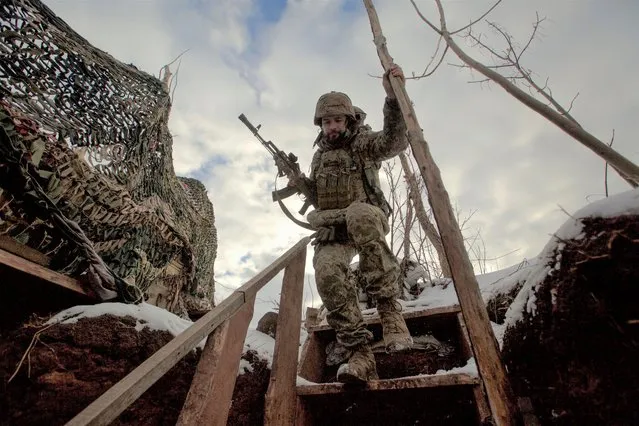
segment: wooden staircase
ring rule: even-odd
[[[181,426],[194,425],[226,425],[244,340],[252,315],[257,292],[280,272],[284,271],[270,384],[265,398],[264,424],[276,426],[287,425],[362,424],[373,425],[432,424],[459,425],[476,424],[515,425],[518,420],[499,420],[498,410],[506,401],[490,398],[489,388],[501,379],[496,374],[482,375],[481,370],[465,369],[435,374],[442,367],[434,362],[414,363],[434,356],[428,351],[419,349],[397,354],[375,352],[380,380],[371,381],[362,386],[347,385],[335,382],[336,367],[326,367],[326,348],[335,338],[335,332],[327,325],[307,325],[308,336],[300,352],[299,344],[306,251],[309,240],[307,236],[212,310],[146,360],[68,422],[67,426],[108,425],[141,395],[205,338],[209,337],[202,354],[188,395],[177,423]],[[477,357],[481,350],[473,345],[460,306],[449,306],[402,313],[413,338],[430,334],[439,341],[445,341],[455,361],[446,367],[462,367],[473,358],[478,365],[502,362],[485,356]],[[25,258],[25,253],[12,249],[19,256],[0,249],[0,277],[6,278],[18,273],[86,296],[76,281]],[[366,324],[378,342],[382,336],[380,319],[376,316],[367,317]],[[526,425],[537,425],[529,408],[519,407]],[[495,338],[491,335],[479,338]]]
[[[362,386],[346,385],[335,382],[336,367],[326,367],[326,349],[328,344],[335,339],[335,333],[327,324],[308,327],[309,335],[302,350],[298,372],[296,425],[345,424],[491,424],[491,414],[482,381],[476,371],[433,374],[440,368],[437,364],[438,353],[417,349],[403,353],[389,354],[375,352],[380,380],[371,381]],[[431,335],[455,348],[446,359],[455,358],[459,367],[474,359],[472,348],[459,306],[451,306],[404,313],[404,317],[412,336]],[[365,322],[377,340],[381,340],[381,327],[379,318],[376,314]],[[411,368],[411,364],[420,359],[431,361]]]

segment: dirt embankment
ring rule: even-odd
[[[547,277],[536,292],[536,315],[525,314],[524,320],[506,332],[503,352],[517,395],[530,395],[542,424],[563,425],[622,425],[639,424],[639,385],[639,249],[639,216],[621,216],[609,219],[591,218],[583,220],[585,237],[577,240],[564,241],[565,246],[561,252],[560,268]]]
[[[49,426],[62,425],[173,338],[168,332],[145,329],[139,331],[135,330],[135,318],[106,315],[101,317],[80,319],[76,324],[54,325],[42,331],[42,326],[24,326],[12,333],[6,334],[0,342],[0,376],[2,380],[0,396],[0,425],[45,425]],[[171,370],[115,421],[113,425],[174,425],[184,402],[199,358],[199,351],[188,354]],[[252,371],[239,376],[237,380],[229,420],[234,425],[262,425],[263,406],[269,375],[266,361],[258,358],[253,351],[242,356],[252,364]],[[22,362],[19,373],[8,383],[32,341],[34,345]]]

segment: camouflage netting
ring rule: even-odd
[[[213,208],[201,183],[193,179],[176,177],[172,163],[172,139],[167,126],[171,104],[166,83],[129,65],[125,65],[91,45],[38,0],[7,0],[0,4],[0,114],[2,138],[0,164],[0,235],[7,235],[50,256],[52,268],[73,276],[82,276],[91,261],[86,250],[53,220],[55,213],[78,224],[94,250],[115,274],[144,292],[150,302],[180,314],[197,314],[211,307],[214,289],[214,263],[217,247]]]

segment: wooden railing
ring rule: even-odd
[[[208,336],[188,394],[177,424],[182,426],[191,425],[226,425],[244,342],[253,313],[256,293],[283,269],[285,270],[283,279],[271,377],[266,397],[265,424],[276,425],[293,424],[296,400],[295,393],[300,332],[306,249],[310,239],[305,237],[265,269],[239,288],[212,310],[168,343],[107,391],[66,424],[69,426],[92,425],[107,425],[113,421],[148,389],[203,340]]]

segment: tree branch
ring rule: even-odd
[[[439,29],[426,18],[421,12],[414,0],[410,0],[416,12],[421,19],[432,29],[436,32],[441,35],[442,34],[440,29]]]
[[[457,44],[447,29],[444,11],[441,0],[435,0],[440,16],[440,28],[438,32],[444,39],[453,52],[466,64],[470,67],[496,83],[526,106],[538,113],[612,165],[631,186],[635,187],[639,186],[639,167],[631,161],[588,132],[573,119],[565,109],[557,110],[550,107],[522,90],[506,77],[469,56]],[[539,88],[526,72],[522,72],[526,81],[534,87]],[[556,107],[554,99],[542,89],[541,94]]]
[[[450,33],[452,35],[454,35],[471,27],[478,22],[482,20],[490,13],[500,4],[502,0],[499,0],[481,16],[475,20],[470,22],[468,25]]]

